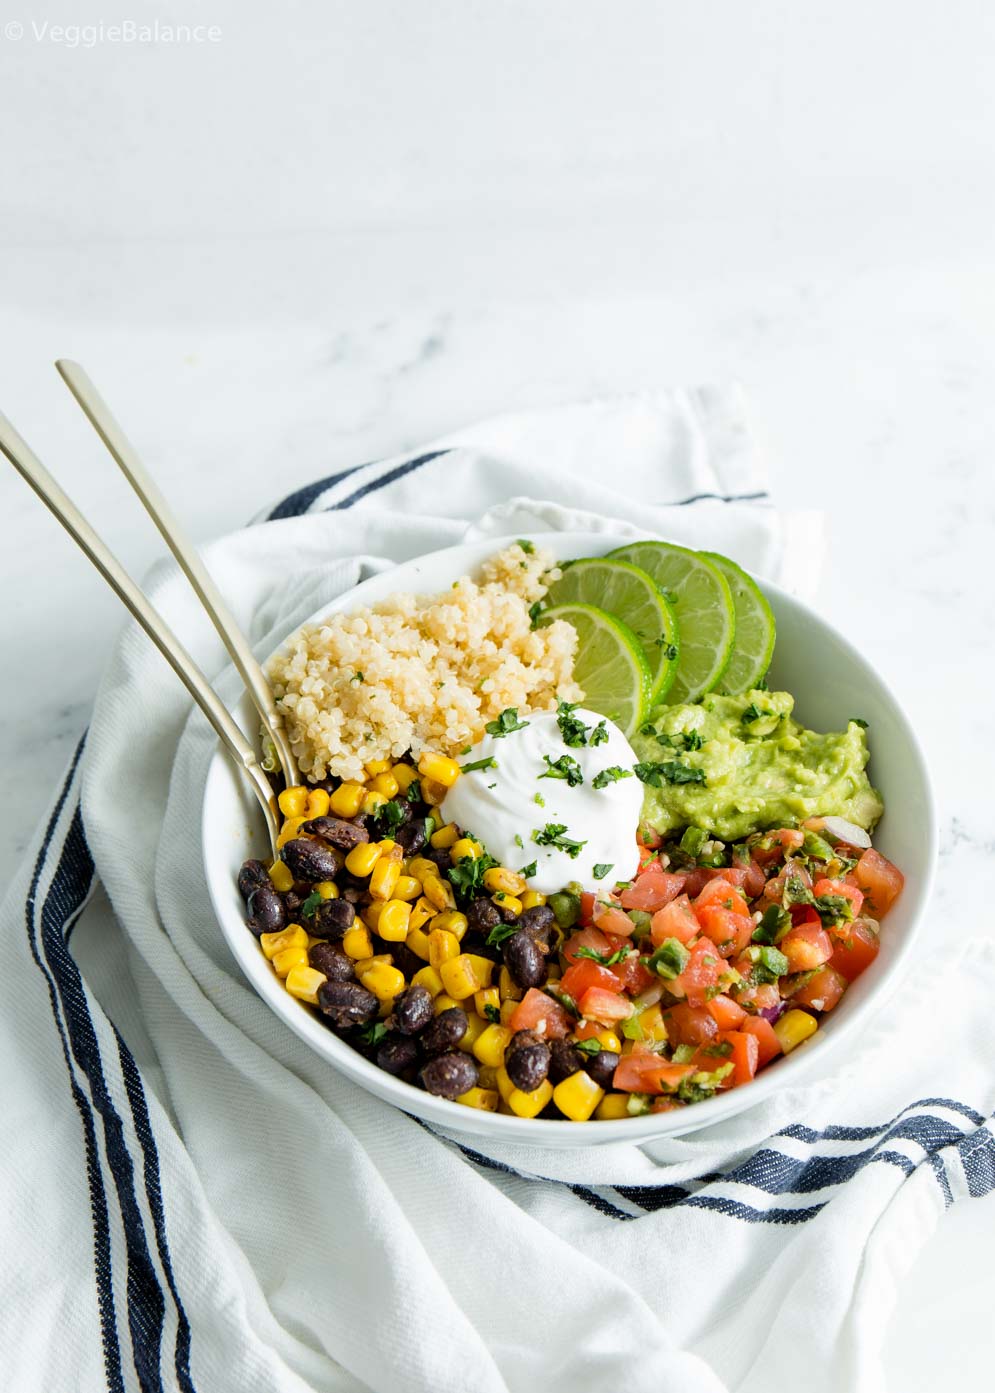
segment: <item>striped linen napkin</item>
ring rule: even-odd
[[[2,912],[6,954],[0,988],[5,1110],[0,1156],[7,1200],[0,1217],[6,1280],[0,1311],[0,1365],[10,1390],[372,1390],[488,1393],[533,1390],[711,1393],[793,1386],[802,1367],[809,1392],[880,1388],[878,1349],[896,1281],[948,1204],[995,1187],[991,1018],[983,999],[993,950],[969,947],[946,988],[935,975],[894,1004],[838,1073],[769,1099],[719,1127],[667,1142],[550,1152],[519,1146],[475,1147],[436,1132],[369,1096],[309,1053],[243,982],[211,915],[199,854],[199,808],[213,737],[144,637],[130,625],[115,646],[90,727]],[[553,528],[644,529],[729,553],[754,570],[802,590],[811,587],[819,527],[772,506],[737,394],[705,389],[586,404],[489,422],[414,454],[341,472],[288,496],[257,524],[207,547],[208,564],[262,655],[311,611],[373,571],[465,538]],[[218,642],[172,563],[155,569],[148,592],[208,672],[223,668]],[[927,992],[958,991],[941,1058],[923,1021]],[[238,688],[228,669],[217,684],[230,697]]]

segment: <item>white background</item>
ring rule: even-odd
[[[995,9],[986,2],[674,3],[670,0],[353,0],[105,6],[4,0],[0,39],[0,402],[131,567],[141,573],[162,548],[49,365],[60,354],[82,359],[110,399],[197,539],[228,530],[295,485],[503,409],[668,383],[742,380],[770,452],[772,482],[781,500],[827,511],[831,544],[818,603],[891,679],[926,738],[943,804],[944,845],[935,918],[983,931],[995,896],[995,840],[988,808],[995,763],[984,741],[995,685],[992,579],[995,548]],[[119,616],[112,599],[18,479],[0,472],[5,710],[0,868],[13,866],[81,729]],[[888,1335],[888,1364],[896,1390],[989,1378],[995,1346],[989,1261],[995,1218],[990,1199],[951,1212],[904,1284]],[[54,26],[156,21],[217,26],[221,37],[194,44],[77,42]],[[940,1003],[927,1028],[943,1049],[942,1014],[957,1003]]]

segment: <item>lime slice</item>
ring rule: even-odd
[[[583,706],[612,719],[628,737],[643,724],[650,705],[651,673],[640,643],[626,624],[598,607],[584,603],[571,603],[556,606],[543,611],[538,622],[541,627],[560,618],[573,625],[578,634],[578,649],[574,667],[574,677],[584,692]]]
[[[667,595],[676,612],[680,635],[680,650],[677,672],[667,696],[668,703],[676,704],[693,701],[717,685],[732,651],[735,631],[735,610],[729,586],[722,572],[701,554],[676,545],[659,541],[641,541],[627,544],[610,553],[610,559],[628,562],[646,571]]]
[[[678,629],[673,611],[657,585],[644,571],[625,562],[591,558],[572,562],[549,590],[546,603],[555,606],[570,603],[592,604],[620,619],[637,638],[647,659],[651,675],[651,701],[661,701],[676,675],[679,655]]]
[[[734,647],[727,666],[722,674],[719,686],[724,693],[734,695],[753,689],[764,676],[770,664],[775,641],[775,620],[769,604],[755,581],[733,561],[717,553],[703,552],[706,557],[724,574],[732,594],[736,617]]]

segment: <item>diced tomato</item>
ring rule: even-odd
[[[767,881],[763,893],[763,897],[766,901],[781,903],[785,886],[788,879],[799,881],[807,888],[812,888],[812,878],[806,867],[801,865],[796,862],[792,862],[790,868],[783,873]]]
[[[763,983],[756,985],[741,986],[732,989],[735,993],[735,1000],[750,1012],[759,1012],[777,1007],[780,1002],[780,994],[776,983]],[[746,961],[743,967],[738,968],[744,975],[750,971],[752,964]]]
[[[676,1090],[682,1079],[696,1071],[693,1065],[674,1065],[658,1054],[646,1052],[623,1055],[615,1069],[613,1086],[616,1090],[634,1092],[657,1093]]]
[[[578,1010],[583,1017],[600,1021],[609,1024],[625,1019],[632,1015],[634,1009],[631,1001],[620,994],[616,983],[616,989],[612,992],[596,986],[589,988],[577,1002]]]
[[[855,868],[855,876],[859,885],[866,893],[873,906],[873,910],[877,917],[883,916],[901,892],[905,878],[901,871],[872,847],[863,853]]]
[[[783,828],[766,832],[757,844],[751,846],[753,859],[761,866],[771,865],[784,860],[785,856],[801,848],[804,841],[804,834],[796,829]]]
[[[707,1044],[718,1036],[718,1026],[709,1012],[703,1007],[693,1007],[688,1004],[679,1004],[663,1012],[663,1018],[667,1027],[668,1037],[671,1043],[697,1045]]]
[[[848,984],[846,977],[830,964],[821,969],[801,988],[791,995],[791,1006],[805,1006],[821,1012],[827,1012],[833,1009],[842,996]]]
[[[725,965],[714,944],[709,939],[701,939],[691,948],[691,956],[682,973],[668,985],[673,995],[684,997],[689,1006],[696,1008],[704,1005],[710,992],[714,992]]]
[[[701,926],[701,932],[711,940],[720,955],[727,958],[743,951],[750,942],[754,926],[751,918],[740,914],[715,903],[702,905],[700,898],[695,911]]]
[[[663,842],[663,836],[653,828],[646,824],[640,826],[637,832],[637,846],[649,848],[657,848],[661,846]]]
[[[752,900],[761,895],[766,883],[766,878],[763,870],[760,865],[752,861],[746,869],[746,876],[742,887],[748,899]]]
[[[698,867],[688,873],[684,889],[692,901],[699,895],[709,881],[714,878],[714,873],[710,868]]]
[[[634,927],[633,922],[623,910],[616,907],[597,904],[594,911],[594,925],[603,932],[621,937],[631,935]]]
[[[637,909],[651,912],[661,909],[680,894],[684,885],[685,875],[666,872],[655,862],[641,873],[633,884],[622,891],[620,899],[623,909]]]
[[[844,941],[835,944],[830,963],[848,982],[853,982],[875,960],[880,948],[878,936],[866,920],[855,920],[850,927],[849,937]]]
[[[576,956],[577,948],[586,947],[593,951],[609,955],[611,951],[608,938],[597,929],[590,927],[575,933],[565,941],[561,950],[568,962],[573,963],[585,960]]]
[[[795,904],[790,907],[789,911],[794,927],[801,927],[809,925],[821,925],[821,918],[813,905]]]
[[[686,894],[682,894],[654,914],[651,923],[651,941],[658,947],[666,938],[673,937],[686,944],[700,932],[700,926]]]
[[[682,1109],[685,1105],[683,1102],[671,1097],[664,1095],[655,1099],[650,1108],[650,1113],[663,1113]]]
[[[747,1016],[739,1028],[742,1033],[753,1036],[757,1040],[759,1053],[758,1060],[758,1068],[762,1068],[783,1050],[771,1023],[764,1016]]]
[[[740,865],[722,868],[699,867],[705,878],[705,886],[715,879],[721,879],[737,888],[743,888],[747,875],[746,869]]]
[[[599,987],[608,991],[619,992],[621,988],[618,979],[611,970],[586,958],[582,958],[567,969],[561,980],[561,990],[577,1002],[592,987]]]
[[[588,926],[592,924],[596,900],[596,896],[593,892],[583,891],[580,897],[580,919],[583,926]]]
[[[509,1028],[514,1032],[521,1030],[532,1030],[548,1039],[560,1039],[569,1034],[572,1026],[572,1018],[562,1005],[537,988],[530,988],[523,999],[516,1007],[509,1020]]]
[[[736,1030],[729,1030],[722,1034],[722,1040],[732,1045],[732,1053],[729,1057],[734,1067],[730,1079],[732,1086],[738,1086],[750,1082],[754,1077],[759,1066],[759,1041],[753,1033]]]
[[[720,995],[715,997],[706,1004],[706,1008],[712,1016],[720,1030],[737,1030],[747,1013],[741,1006],[726,995]]]
[[[606,1028],[601,1022],[580,1020],[573,1022],[572,1036],[579,1040],[583,1040],[593,1038],[602,1033]]]
[[[821,925],[807,924],[793,928],[778,944],[778,949],[788,958],[789,972],[807,971],[820,967],[831,958],[833,951],[832,941]]]
[[[612,966],[610,970],[615,975],[622,990],[635,997],[659,980],[645,965],[643,960],[637,954],[633,953],[619,963]]]
[[[746,917],[750,915],[749,908],[743,896],[729,878],[730,872],[724,871],[707,883],[695,899],[695,912],[700,917],[700,910],[713,905],[724,908],[736,914]]]
[[[853,913],[854,917],[859,915],[864,898],[862,891],[844,880],[832,880],[824,878],[817,881],[813,887],[814,896],[831,895],[850,899],[853,904]]]

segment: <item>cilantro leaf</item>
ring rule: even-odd
[[[529,539],[519,538],[517,541],[517,545],[527,554],[533,554],[535,551],[534,543]]]
[[[519,869],[519,874],[527,880],[535,876],[537,869],[537,862],[533,861]]]
[[[599,881],[604,879],[613,868],[613,863],[596,863],[593,868],[593,873],[594,879]]]
[[[305,918],[313,917],[323,898],[319,892],[313,891],[307,897],[300,906],[299,911],[300,915]]]
[[[485,770],[498,767],[496,757],[490,756],[467,764],[460,767],[463,773],[479,770]]]
[[[493,927],[489,932],[486,939],[487,945],[493,947],[499,946],[518,931],[518,924],[501,922]]]
[[[789,912],[776,904],[772,904],[767,907],[752,934],[752,943],[772,945],[777,943],[791,927],[792,922]]]
[[[862,718],[849,718],[849,723],[858,725],[862,729],[868,729],[868,722]]]
[[[584,782],[582,770],[576,760],[569,755],[563,755],[554,761],[547,754],[543,758],[548,767],[539,777],[540,779],[547,778],[564,779],[570,787],[578,786]]]
[[[580,958],[587,958],[603,966],[611,966],[622,961],[629,956],[631,949],[625,948],[620,948],[612,953],[608,954],[590,948],[583,944],[575,950],[573,956]]]
[[[574,840],[566,836],[567,829],[565,824],[547,823],[543,829],[532,831],[532,840],[537,844],[543,846],[550,846],[566,852],[570,857],[576,859],[586,842]]]
[[[589,729],[587,725],[572,714],[580,703],[569,703],[560,701],[557,708],[557,721],[564,743],[570,747],[586,746]]]
[[[497,719],[486,724],[485,731],[496,738],[501,738],[515,731],[526,728],[529,723],[524,721],[519,721],[517,708],[508,708],[501,712]]]
[[[461,859],[448,869],[447,875],[457,893],[464,898],[469,899],[482,890],[484,872],[500,864],[485,851],[483,854],[475,858],[469,856]]]
[[[632,771],[618,766],[610,766],[597,774],[592,781],[592,787],[596,789],[602,789],[610,784],[632,776]]]
[[[359,1031],[359,1038],[365,1044],[372,1047],[379,1045],[388,1032],[386,1024],[382,1021],[377,1021],[365,1027]]]
[[[485,1004],[483,1013],[486,1019],[492,1023],[499,1024],[501,1020],[500,1009],[491,1003]]]
[[[601,720],[595,728],[591,731],[588,742],[591,747],[596,747],[608,742],[609,738],[605,720]]]
[[[664,783],[678,785],[694,783],[706,784],[706,777],[703,769],[683,764],[677,761],[641,762],[634,765],[634,771],[639,779],[645,784],[656,787],[662,787]]]
[[[574,1048],[590,1058],[596,1057],[602,1050],[602,1044],[597,1038],[589,1038],[584,1040],[572,1042]]]
[[[400,826],[405,820],[407,813],[398,800],[390,800],[378,809],[376,815],[377,822],[388,829],[393,830]]]

